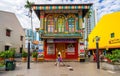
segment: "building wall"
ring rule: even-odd
[[[70,14],[66,13],[66,11],[64,10],[65,13],[63,14],[54,14],[56,15],[52,14],[47,14],[45,15],[46,21],[45,20],[46,25],[44,26],[47,28],[44,28],[47,33],[51,33],[55,34],[53,33],[58,33],[58,34],[60,33],[65,34],[65,32],[73,34],[81,28],[82,28],[81,21],[80,21],[82,16],[81,15],[81,11],[79,15],[79,13],[74,14]],[[76,44],[74,43],[71,42],[71,44],[73,44],[74,47],[73,48],[72,52],[68,52],[70,51],[67,49],[68,44],[69,45],[68,43],[70,43],[70,41],[67,41],[65,40],[69,38],[63,39],[65,38],[59,37],[61,38],[60,40],[60,42],[58,38],[59,43],[58,41],[57,43],[54,41],[55,37],[53,40],[53,46],[54,46],[52,50],[53,50],[54,54],[50,55],[52,54],[49,55],[49,48],[48,50],[49,44],[45,42],[43,43],[46,43],[46,47],[45,45],[46,50],[44,50],[45,52],[45,58],[57,58],[57,54],[58,50],[61,51],[62,55],[62,58],[69,59],[69,58],[74,59],[72,58],[77,59],[78,57],[78,45],[76,45],[77,43],[77,39],[76,42]],[[71,24],[69,20],[71,16],[72,19],[70,19],[75,21],[73,22],[74,21],[70,21],[72,22]],[[53,20],[54,21],[51,21],[51,17],[54,17],[52,18]],[[53,25],[50,27],[48,26]],[[77,17],[80,16],[80,18]],[[57,20],[54,20],[55,18]],[[49,18],[50,15],[50,20]],[[71,25],[72,27],[69,26]],[[55,28],[50,28],[53,27]],[[52,45],[51,43],[50,45]]]
[[[98,36],[100,37],[99,44],[99,48],[102,49],[116,48],[120,48],[120,31],[119,27],[120,23],[119,19],[120,17],[120,12],[117,12],[109,14],[103,16],[92,31],[89,36],[88,48],[91,49],[95,49],[96,48],[96,44],[95,37]],[[112,38],[111,39],[111,34],[114,33],[114,37]]]
[[[53,59],[57,58],[58,52],[59,51],[60,51],[63,59],[77,59],[78,57],[78,40],[68,39],[51,39],[51,41],[47,39],[48,40],[44,41],[44,54],[46,59],[50,59],[53,58]]]
[[[3,11],[0,11],[0,51],[4,51],[5,49],[5,45],[9,45],[11,49],[12,48],[16,48],[17,52],[19,52],[20,48],[21,46],[22,48],[22,44],[24,48],[25,38],[25,34],[22,27],[21,26],[17,18],[14,13],[7,12]],[[6,29],[12,30],[11,31],[11,36],[10,37],[6,36]],[[23,36],[23,41],[20,40],[20,36]]]

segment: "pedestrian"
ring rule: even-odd
[[[96,55],[97,54],[93,53],[93,59],[95,63],[97,59],[96,56]]]
[[[58,51],[58,55],[62,56],[60,51]]]
[[[57,57],[55,65],[60,66],[60,63],[62,63],[64,67],[65,63],[64,65],[62,57],[61,54],[61,52],[59,50],[58,55],[58,57]]]
[[[58,60],[57,58],[58,63],[57,61],[58,64],[57,64],[59,67],[61,62],[64,67],[65,63],[64,65],[63,61],[62,57],[58,54]]]
[[[100,54],[100,61],[103,61],[104,59],[104,55],[102,54]]]
[[[88,58],[90,58],[91,54],[89,50],[88,54]]]

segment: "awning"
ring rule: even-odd
[[[7,46],[12,46],[12,44],[8,43],[4,44]]]
[[[7,27],[5,28],[12,31],[13,29],[11,27]]]

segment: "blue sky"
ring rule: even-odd
[[[58,2],[58,4],[60,3],[65,4],[74,3],[72,4],[79,3],[89,3],[89,2],[94,4],[94,6],[97,10],[97,16],[98,20],[104,15],[110,13],[118,11],[120,11],[120,0],[30,0],[28,1],[35,2],[37,4],[46,4],[44,3],[48,4],[46,3],[51,4],[49,3],[54,4],[54,3],[57,4]],[[22,26],[25,28],[30,28],[31,24],[30,26],[30,18],[28,16],[28,10],[24,8],[24,6],[26,2],[26,0],[0,0],[0,11],[7,11],[15,13]],[[34,13],[33,16],[33,24],[34,28],[35,28],[39,27],[39,23],[40,24],[38,19]]]

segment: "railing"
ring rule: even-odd
[[[45,36],[45,38],[49,37],[47,38],[51,37],[55,38],[60,37],[70,37],[75,38],[73,37],[77,38],[81,38],[82,36],[82,34],[80,33],[44,33],[40,35],[42,36],[40,37],[44,38]]]

